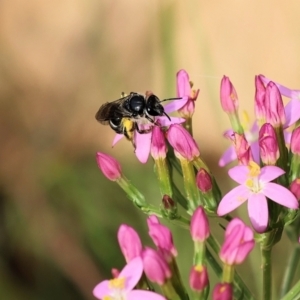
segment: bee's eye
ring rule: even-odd
[[[130,100],[130,102],[129,104],[132,111],[133,112],[140,114],[142,114],[144,110],[145,106],[145,101],[144,97],[140,95],[135,95],[137,96],[133,96]]]
[[[164,110],[163,106],[159,103],[159,99],[154,95],[152,95],[148,98],[146,110],[149,115],[154,116],[159,116],[163,115],[164,111]]]

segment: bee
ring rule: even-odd
[[[103,104],[99,109],[95,117],[101,124],[108,125],[117,133],[123,135],[134,144],[133,140],[134,130],[141,134],[147,133],[151,131],[151,128],[145,129],[143,128],[144,126],[139,127],[139,125],[150,124],[157,125],[154,117],[165,115],[170,120],[169,115],[165,112],[164,108],[161,104],[161,102],[169,100],[182,99],[180,98],[172,98],[161,100],[155,95],[147,91],[145,96],[134,92],[132,92],[126,96],[122,92],[122,97],[117,100]]]

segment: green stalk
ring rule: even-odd
[[[261,245],[261,256],[262,262],[263,282],[263,298],[261,299],[267,300],[271,300],[272,298],[272,289],[271,285],[272,281],[272,273],[271,254],[272,248],[266,247],[266,249],[262,243]]]
[[[159,181],[160,189],[162,196],[165,195],[167,195],[172,198],[172,194],[173,194],[169,173],[169,171],[166,159],[155,159],[155,169],[158,180]]]
[[[189,212],[192,213],[201,203],[199,191],[196,184],[194,168],[193,167],[193,163],[187,160],[182,158],[180,161],[183,175],[184,187],[186,193],[187,201],[188,199]]]

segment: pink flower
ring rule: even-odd
[[[192,216],[190,226],[190,230],[193,241],[202,242],[203,242],[209,237],[210,233],[208,219],[202,206],[199,206],[194,212]]]
[[[225,232],[225,240],[221,248],[220,253],[220,257],[223,262],[228,265],[232,265],[241,264],[252,250],[254,247],[255,243],[254,239],[254,235],[251,229],[247,226],[239,219],[235,217],[228,225]]]
[[[299,202],[300,200],[300,178],[296,178],[296,179],[292,181],[289,188],[290,190],[294,195]]]
[[[291,151],[293,154],[300,155],[300,127],[298,127],[293,130],[291,138]]]
[[[208,285],[209,282],[207,269],[205,266],[201,265],[196,265],[194,266],[193,266],[190,272],[189,280],[189,284],[192,290],[199,292],[203,291]]]
[[[255,76],[255,85],[256,89],[255,96],[255,114],[257,119],[259,123],[264,123],[265,121],[266,116],[265,103],[265,95],[266,89],[260,76]]]
[[[143,251],[142,256],[144,268],[144,271],[147,277],[150,280],[160,285],[163,285],[166,281],[166,280],[170,278],[172,274],[167,262],[162,255],[158,252],[150,248],[147,248]]]
[[[154,126],[152,130],[152,135],[151,150],[151,154],[154,159],[162,159],[166,158],[167,148],[164,133],[162,129],[158,126]]]
[[[218,283],[215,287],[213,291],[212,299],[215,300],[232,300],[233,298],[233,289],[231,284],[227,283]]]
[[[188,160],[191,161],[195,158],[201,155],[198,146],[193,138],[188,131],[184,129],[181,125],[176,124],[172,125],[171,125],[167,132],[167,138],[172,147],[174,148],[175,154],[179,159],[183,158]]]
[[[274,82],[278,88],[281,94],[282,95],[291,99],[287,104],[285,107],[285,111],[286,119],[284,126],[286,128],[290,126],[300,119],[300,90],[296,90],[290,89],[278,83]],[[258,75],[265,84],[268,84],[271,80],[262,75]]]
[[[196,182],[197,186],[202,193],[206,193],[212,190],[212,181],[211,177],[207,171],[203,168],[200,168],[197,174],[196,178]]]
[[[160,253],[164,256],[167,261],[171,260],[172,256],[177,256],[177,251],[174,245],[173,240],[172,234],[169,228],[161,224],[160,223],[158,219],[155,215],[151,215],[147,220],[149,230],[149,234],[152,239],[154,243],[158,248]]]
[[[188,101],[187,102],[183,107],[179,109],[179,114],[184,117],[187,118],[191,118],[194,112],[195,108],[195,102],[197,99],[200,90],[192,90],[192,85],[189,79],[189,77],[188,73],[184,70],[180,70],[177,74],[177,97],[188,97]]]
[[[126,262],[129,262],[136,257],[140,256],[142,252],[142,244],[138,234],[137,233],[133,228],[125,224],[122,224],[119,228],[118,233],[117,235],[119,244],[122,252],[126,260]]]
[[[266,85],[265,102],[266,122],[269,123],[274,127],[284,126],[284,125],[286,121],[285,111],[281,95],[279,90],[275,83],[271,81]]]
[[[247,149],[248,152],[244,152],[244,157],[245,159],[245,154],[252,155],[255,162],[259,162],[259,154],[258,133],[258,127],[256,122],[254,122],[250,130],[245,130],[244,135],[244,136],[247,141],[247,143],[246,144],[244,140],[244,145],[248,145],[249,147]],[[220,167],[223,167],[238,158],[237,155],[236,150],[234,145],[231,146],[223,153],[218,163]],[[233,144],[235,144],[235,134],[232,130],[228,130],[224,133],[224,137],[225,137],[231,140]]]
[[[238,97],[235,89],[231,82],[227,76],[223,76],[221,83],[220,94],[221,104],[224,111],[229,114],[236,114],[239,106]]]
[[[267,165],[275,165],[280,155],[279,151],[279,147],[278,144],[275,130],[271,124],[267,123],[264,123],[260,129],[259,134],[259,138],[260,156],[263,163]]]
[[[269,212],[268,211],[268,205],[266,197],[286,207],[294,209],[298,209],[298,202],[294,195],[287,189],[271,181],[285,173],[283,170],[275,166],[266,166],[260,169],[260,167],[254,162],[250,162],[248,166],[236,166],[229,170],[228,175],[240,185],[233,189],[223,197],[219,205],[217,213],[220,217],[234,210],[248,199],[248,211],[251,222],[255,230],[260,233],[264,232],[268,225]]]
[[[167,300],[162,296],[150,291],[134,289],[136,285],[141,277],[143,272],[143,263],[141,258],[137,257],[127,264],[120,273],[118,277],[110,280],[106,280],[101,282],[95,287],[93,291],[93,295],[97,298],[101,300],[107,299],[118,300],[126,299],[129,300],[138,300],[142,299],[147,300]]]
[[[104,175],[110,180],[115,181],[121,177],[121,167],[118,161],[112,157],[106,154],[99,152],[97,152],[96,157],[97,162],[98,166],[101,170]]]
[[[152,137],[152,130],[148,133],[139,134],[135,129],[133,139],[136,146],[135,153],[138,159],[142,163],[146,163],[148,159],[150,152]],[[170,119],[166,116],[158,116],[154,119],[160,127],[170,126],[172,124],[177,124],[185,122],[185,119],[176,117],[170,117]],[[171,102],[164,106],[164,111],[168,114],[176,111],[186,104],[188,97],[183,97],[182,99],[178,99]],[[143,125],[139,125],[140,129],[150,129],[157,126],[149,122]],[[121,134],[117,134],[114,139],[112,145],[114,146],[118,141],[125,136]]]

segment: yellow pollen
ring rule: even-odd
[[[250,188],[252,188],[254,185],[254,183],[252,179],[250,178],[246,180],[246,186]]]
[[[116,278],[109,281],[109,288],[111,289],[115,288],[116,289],[124,289],[125,285],[125,278],[123,277],[119,278]]]
[[[226,289],[225,285],[224,287],[223,285],[220,289],[220,292],[223,293]]]
[[[103,300],[113,300],[113,298],[109,296],[105,296],[104,295]]]
[[[248,177],[258,177],[260,173],[260,166],[256,163],[254,161],[250,161],[248,165],[249,172]]]
[[[300,178],[297,178],[296,181],[297,184],[300,184]]]
[[[203,266],[201,265],[196,265],[194,269],[198,272],[202,272],[203,270]]]

